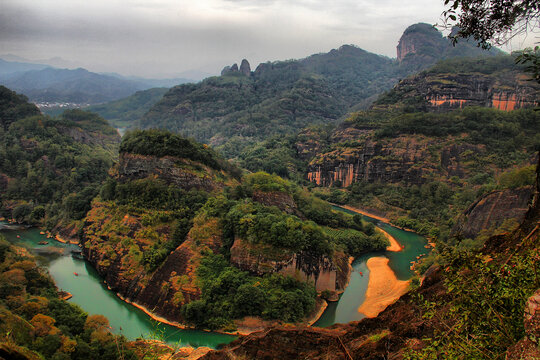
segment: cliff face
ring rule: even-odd
[[[481,231],[500,226],[505,220],[514,219],[520,224],[523,220],[527,211],[529,202],[533,193],[533,188],[530,186],[514,189],[498,190],[489,193],[483,196],[470,206],[453,230],[453,232],[467,238],[475,238]]]
[[[231,254],[231,263],[243,270],[259,275],[263,275],[269,273],[278,273],[290,276],[302,281],[309,282],[313,284],[319,292],[326,290],[339,293],[343,291],[350,274],[350,270],[348,258],[344,253],[339,252],[334,255],[333,260],[323,256],[314,256],[308,253],[293,253],[274,248],[270,246],[262,244],[251,244],[237,238],[230,250]]]
[[[122,297],[143,307],[155,314],[172,321],[181,321],[180,309],[183,304],[199,299],[201,291],[196,283],[195,272],[205,249],[219,252],[222,245],[222,237],[217,218],[195,218],[184,241],[175,234],[178,225],[175,217],[187,216],[184,211],[173,213],[169,210],[139,208],[135,210],[111,201],[93,201],[92,208],[85,218],[84,231],[81,241],[84,256],[94,266],[110,288]],[[217,193],[227,184],[232,185],[238,184],[224,173],[194,161],[168,156],[162,157],[138,155],[130,153],[121,153],[119,162],[111,171],[114,178],[119,184],[127,184],[140,179],[158,179],[167,185],[187,191],[196,190],[205,193]],[[149,268],[148,264],[152,262],[154,257],[161,259],[156,268]],[[167,253],[162,252],[176,241],[181,243]]]
[[[357,181],[394,183],[401,182],[408,184],[422,184],[431,175],[450,177],[456,175],[460,177],[468,172],[463,163],[473,154],[481,154],[485,151],[481,146],[469,144],[456,145],[452,139],[443,140],[422,136],[400,136],[390,139],[376,139],[374,129],[357,129],[350,127],[344,127],[333,133],[332,143],[338,143],[355,142],[355,147],[342,146],[326,153],[319,154],[311,161],[308,167],[307,180],[320,186],[339,186],[346,187]],[[433,154],[433,147],[439,147],[440,156]],[[298,142],[297,147],[301,149],[304,145]]]
[[[493,56],[501,53],[500,50],[494,48],[488,51],[480,49],[472,42],[462,40],[454,46],[450,40],[442,35],[436,28],[429,24],[423,23],[419,23],[410,26],[406,29],[401,37],[397,46],[397,59],[403,67],[419,70],[433,64],[439,60],[459,56],[477,57],[478,56]]]
[[[505,111],[509,111],[524,108],[530,108],[538,105],[538,99],[537,94],[540,87],[536,83],[527,81],[527,77],[517,72],[508,71],[497,76],[475,73],[453,73],[439,74],[423,73],[401,81],[393,90],[401,95],[401,100],[405,102],[409,99],[419,98],[425,101],[424,110],[435,112],[445,112],[450,110],[467,106],[477,106],[494,108]]]
[[[200,297],[200,290],[196,283],[195,273],[201,257],[200,250],[206,248],[218,251],[221,246],[221,234],[216,228],[216,220],[209,219],[207,224],[194,227],[184,242],[168,255],[164,262],[156,270],[151,272],[137,262],[133,254],[135,247],[144,249],[148,241],[142,233],[146,230],[141,223],[141,219],[127,214],[122,217],[121,224],[125,232],[106,233],[102,230],[115,225],[115,220],[121,212],[115,213],[104,204],[100,205],[96,204],[87,217],[85,225],[85,234],[81,241],[84,256],[94,266],[110,288],[129,301],[144,307],[153,313],[172,321],[181,321],[180,309],[183,304],[196,300]],[[128,248],[121,242],[114,240],[125,237],[132,238],[132,243]],[[198,231],[211,229],[213,230],[201,240],[196,234]],[[162,227],[160,236],[167,237],[171,236],[169,227]]]
[[[174,185],[183,189],[196,189],[208,191],[213,191],[222,188],[223,184],[217,181],[220,173],[208,167],[188,160],[171,157],[160,157],[139,155],[127,153],[121,153],[118,165],[116,168],[117,177],[120,182],[123,182],[154,177],[161,179],[170,185]]]
[[[396,49],[397,51],[397,58],[399,62],[403,62],[408,56],[407,60],[411,61],[414,55],[435,58],[436,56],[440,56],[440,53],[447,43],[443,38],[441,33],[431,26],[427,24],[415,24],[406,29],[400,39]]]

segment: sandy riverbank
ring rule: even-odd
[[[377,227],[377,230],[384,234],[390,243],[390,244],[386,249],[386,251],[397,252],[399,252],[403,250],[403,246],[391,235],[382,229]]]
[[[388,218],[379,216],[361,209],[357,208],[347,205],[336,205],[338,206],[351,211],[373,218],[382,222],[390,224],[390,220]]]
[[[75,245],[79,244],[79,241],[75,239],[66,239],[57,234],[54,238],[55,238],[55,240],[65,244],[67,243]]]
[[[375,317],[388,306],[394,302],[407,292],[409,285],[409,281],[404,281],[398,280],[395,274],[388,264],[390,259],[384,257],[372,257],[367,262],[367,266],[370,271],[368,286],[364,303],[357,310],[368,317]]]

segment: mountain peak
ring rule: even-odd
[[[404,32],[399,41],[397,48],[397,60],[402,63],[415,67],[419,70],[426,65],[430,65],[440,60],[455,57],[471,57],[501,55],[502,51],[498,49],[494,48],[488,51],[481,49],[474,40],[462,39],[454,46],[451,41],[432,25],[425,23],[418,23],[408,27]]]
[[[410,26],[406,29],[401,37],[397,46],[397,58],[401,63],[408,54],[417,54],[421,52],[423,54],[427,52],[432,53],[436,55],[441,46],[444,41],[441,33],[431,25],[424,23],[419,23]]]

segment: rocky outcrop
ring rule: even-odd
[[[516,71],[507,71],[496,76],[477,73],[424,73],[402,80],[393,90],[400,95],[400,101],[405,102],[415,100],[417,109],[433,112],[443,112],[467,106],[489,107],[507,111],[524,108],[531,108],[538,105],[538,93],[540,86],[533,82],[527,81],[527,77]]]
[[[200,252],[203,248],[218,252],[222,245],[222,237],[217,224],[217,219],[207,219],[202,223],[192,228],[185,241],[167,256],[163,263],[155,271],[150,271],[140,263],[136,256],[143,256],[142,251],[151,251],[146,234],[149,229],[143,227],[140,217],[125,214],[119,224],[115,220],[118,215],[111,210],[112,205],[95,204],[87,216],[81,241],[84,256],[94,266],[109,288],[119,294],[122,298],[151,313],[169,321],[182,322],[180,309],[183,304],[200,299],[200,290],[196,282],[195,272],[202,256]],[[171,230],[167,225],[158,230],[165,243],[171,235]],[[113,233],[105,230],[112,227],[119,229]],[[202,231],[206,234],[202,239],[196,232]]]
[[[475,238],[481,231],[496,228],[502,224],[505,220],[514,219],[518,223],[522,222],[528,209],[528,205],[531,199],[533,192],[532,186],[514,189],[496,190],[484,195],[468,208],[453,230],[454,234],[467,238]]]
[[[540,359],[540,288],[529,298],[525,307],[524,316],[524,327],[526,336],[509,349],[506,354],[506,360],[536,359]]]
[[[307,180],[320,186],[337,186],[346,187],[357,181],[395,183],[402,182],[408,184],[423,184],[429,175],[435,173],[449,177],[453,176],[464,177],[467,173],[462,164],[467,160],[462,153],[479,154],[484,151],[481,146],[464,144],[456,145],[451,142],[442,146],[440,159],[433,158],[431,150],[433,146],[440,146],[440,140],[419,136],[401,136],[385,141],[375,140],[374,131],[370,129],[345,128],[336,132],[331,142],[338,143],[349,141],[357,142],[354,147],[339,147],[331,152],[319,154],[310,163],[308,167]]]
[[[132,274],[133,265],[125,262],[127,251],[120,252],[112,259],[95,247],[86,245],[86,238],[82,239],[84,257],[95,267],[110,289],[117,293],[123,298],[145,308],[155,314],[162,316],[171,321],[181,321],[180,306],[184,301],[189,302],[199,298],[201,292],[196,288],[177,289],[182,295],[182,300],[179,304],[175,299],[176,290],[172,284],[174,277],[186,274],[189,266],[189,260],[193,255],[189,247],[190,242],[184,243],[168,256],[166,260],[159,269],[150,275],[142,268]]]
[[[125,153],[121,153],[118,164],[116,168],[117,178],[120,182],[124,182],[151,177],[156,177],[164,181],[168,184],[173,185],[186,190],[193,189],[212,191],[221,188],[223,185],[217,182],[210,176],[214,171],[208,167],[203,171],[197,171],[197,167],[205,167],[201,164],[196,164],[188,160],[171,157],[164,157],[148,156]]]
[[[344,253],[336,252],[332,259],[324,256],[318,256],[304,252],[296,254],[286,250],[277,248],[264,244],[252,244],[244,240],[236,238],[230,250],[231,256],[230,260],[232,264],[243,270],[259,275],[263,275],[269,273],[279,273],[297,278],[299,280],[312,283],[319,292],[326,290],[339,293],[343,291],[348,281],[350,275],[349,258]]]
[[[300,217],[304,217],[299,213],[296,204],[293,199],[289,194],[282,192],[275,191],[269,192],[265,192],[257,190],[253,192],[252,199],[255,201],[267,206],[276,206],[282,211],[288,214],[295,214]]]
[[[473,40],[469,41],[461,39],[457,44],[453,44],[451,40],[447,37],[443,37],[441,32],[438,31],[433,25],[425,23],[419,23],[410,26],[406,29],[401,37],[397,46],[397,59],[402,67],[420,70],[440,60],[458,56],[465,57],[491,56],[500,54],[502,52],[494,47],[488,51],[477,47]],[[454,34],[456,29],[452,29]]]
[[[407,55],[410,57],[415,54],[421,49],[426,53],[433,53],[433,56],[439,55],[442,47],[446,46],[440,32],[436,30],[432,25],[420,23],[411,26],[406,29],[400,39],[396,49],[397,51],[397,58],[399,62],[403,61]],[[432,51],[427,52],[427,48],[432,49]]]
[[[243,59],[240,66],[240,69],[236,63],[230,66],[226,66],[222,69],[221,74],[222,76],[225,75],[233,73],[240,73],[246,76],[251,76],[251,68],[249,62],[245,59]]]
[[[239,71],[246,76],[251,76],[251,68],[249,62],[245,59],[243,59],[240,66]]]

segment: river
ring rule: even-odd
[[[351,321],[360,320],[366,316],[358,311],[359,306],[364,302],[370,274],[366,264],[368,259],[375,256],[386,256],[389,260],[389,266],[395,272],[396,276],[399,280],[408,280],[415,274],[410,268],[411,262],[417,260],[417,256],[421,256],[427,254],[430,250],[426,248],[427,240],[423,237],[413,232],[405,231],[370,217],[362,215],[363,219],[372,223],[384,230],[392,236],[403,246],[403,250],[399,252],[393,252],[389,251],[369,253],[356,258],[352,264],[353,269],[349,284],[337,302],[330,302],[327,308],[323,314],[313,326],[326,327],[338,323],[346,323]],[[342,211],[353,215],[358,213],[336,206],[333,207],[337,210]]]
[[[193,330],[182,330],[172,326],[157,323],[141,310],[121,300],[115,293],[108,289],[93,267],[84,260],[69,256],[72,249],[78,249],[77,245],[63,244],[52,239],[47,239],[37,228],[23,229],[8,229],[12,226],[0,221],[0,231],[10,242],[26,246],[42,257],[58,288],[74,295],[69,301],[78,305],[90,314],[101,314],[107,317],[114,333],[120,333],[132,340],[139,337],[152,338],[153,334],[157,334],[170,344],[216,347],[233,341],[236,337],[218,333]],[[358,258],[353,262],[353,270],[349,285],[338,301],[331,303],[321,317],[314,325],[323,327],[338,323],[343,323],[361,319],[365,316],[357,311],[364,299],[369,277],[366,261],[371,257],[384,255],[390,259],[389,265],[400,280],[409,280],[414,273],[409,269],[410,262],[416,260],[417,255],[426,254],[429,250],[424,247],[427,242],[424,238],[411,232],[404,231],[363,215],[364,220],[372,222],[392,235],[405,248],[400,252],[369,253]],[[49,241],[49,245],[39,245],[39,241]],[[336,209],[353,214],[348,210],[336,207]]]
[[[116,296],[114,292],[108,289],[93,267],[85,260],[66,255],[70,255],[72,249],[78,249],[77,245],[64,244],[52,239],[47,239],[37,228],[13,230],[5,229],[10,226],[4,222],[0,222],[0,231],[5,238],[12,243],[23,245],[32,249],[34,253],[41,255],[58,288],[70,293],[74,296],[68,301],[77,304],[89,314],[101,314],[107,317],[114,333],[122,334],[131,340],[141,337],[152,338],[157,335],[158,338],[163,338],[168,344],[180,344],[184,346],[190,345],[194,347],[205,346],[216,348],[220,345],[233,341],[237,337],[219,333],[194,330],[185,330],[164,324],[159,324],[141,310],[132,305],[126,303]],[[39,241],[49,241],[49,245],[38,245]]]

